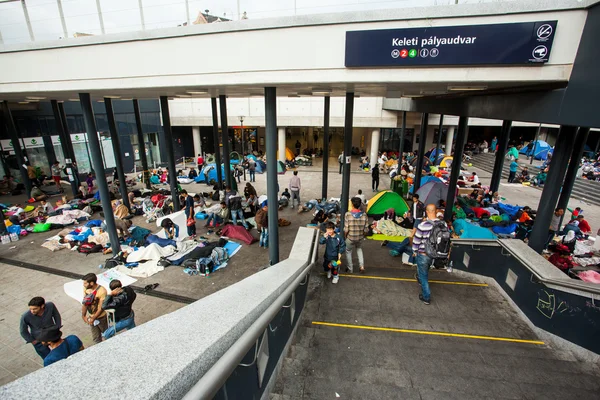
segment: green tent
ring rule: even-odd
[[[277,173],[280,174],[285,174],[286,170],[285,164],[281,161],[278,161],[277,164]]]
[[[389,190],[380,192],[369,201],[367,207],[367,213],[369,216],[376,215],[383,215],[388,209],[393,208],[397,216],[402,216],[406,212],[410,210],[406,202],[398,193]]]

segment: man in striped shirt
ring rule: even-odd
[[[429,305],[431,295],[428,280],[428,274],[430,267],[434,260],[426,254],[425,245],[430,235],[433,228],[433,221],[437,221],[436,214],[437,207],[433,204],[428,204],[426,207],[426,217],[413,229],[413,242],[412,246],[413,252],[413,256],[416,257],[417,269],[417,279],[421,285],[422,290],[422,294],[419,295],[419,298],[424,304]]]
[[[345,214],[344,230],[346,254],[347,260],[347,271],[353,273],[353,266],[352,253],[354,249],[356,249],[359,265],[359,273],[365,273],[364,258],[362,247],[362,243],[368,226],[368,216],[361,210],[362,200],[356,196],[351,199],[352,209]]]

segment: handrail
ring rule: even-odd
[[[182,400],[210,399],[214,397],[217,392],[225,383],[230,375],[240,363],[251,347],[255,345],[258,339],[272,320],[286,303],[289,298],[295,291],[315,264],[317,251],[317,241],[314,237],[311,252],[311,261],[296,278],[277,298],[265,311],[239,338],[223,355],[200,379],[189,391]],[[275,265],[270,268],[276,268]]]
[[[477,244],[479,246],[490,246],[494,247],[498,246],[507,251],[510,255],[516,259],[532,273],[538,281],[545,284],[581,291],[587,292],[591,295],[600,295],[600,285],[587,283],[575,280],[565,275],[564,279],[545,276],[535,269],[530,267],[531,260],[518,254],[510,248],[503,244],[503,242],[499,240],[486,240],[464,239],[453,239],[454,244],[466,246]]]

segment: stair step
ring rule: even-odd
[[[579,178],[577,178],[574,184],[571,197],[586,201],[588,203],[596,205],[600,205],[600,182],[591,181]],[[490,153],[482,153],[471,158],[470,163],[474,166],[487,172],[492,174],[495,164],[495,155]],[[509,163],[505,162],[503,168],[501,175],[502,179],[507,180],[509,173]]]

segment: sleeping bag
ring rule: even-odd
[[[243,226],[231,225],[226,225],[222,230],[222,235],[228,237],[232,239],[237,239],[249,245],[257,241],[257,239],[252,236]]]
[[[519,224],[513,223],[505,226],[496,226],[492,227],[492,231],[496,234],[509,235],[516,231]]]
[[[492,240],[497,239],[496,235],[492,233],[489,229],[474,225],[462,219],[459,219],[454,221],[453,225],[455,233],[459,235],[461,239],[490,239]]]

